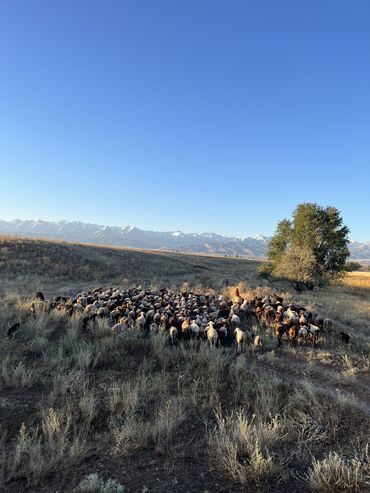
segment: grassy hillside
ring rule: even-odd
[[[11,493],[87,492],[108,493],[171,492],[314,492],[325,493],[370,491],[370,455],[367,446],[370,429],[370,300],[369,296],[370,276],[353,274],[347,278],[343,286],[296,294],[285,281],[271,284],[257,275],[258,262],[235,259],[141,251],[7,237],[0,241],[0,274],[2,293],[0,297],[0,456],[0,490]],[[88,334],[81,333],[81,315],[70,318],[58,313],[25,319],[29,304],[29,294],[42,288],[47,296],[103,285],[136,285],[179,286],[186,283],[200,291],[218,293],[230,298],[237,284],[243,296],[276,292],[334,320],[334,330],[322,334],[317,348],[308,343],[299,347],[284,340],[280,349],[271,330],[254,325],[250,328],[263,337],[262,351],[247,345],[239,355],[235,347],[209,348],[206,342],[167,346],[162,335],[147,337],[134,332],[119,337],[111,335],[109,321],[99,320]],[[22,327],[13,339],[5,338],[7,323],[22,320]],[[340,338],[341,329],[352,335],[351,344],[347,347]]]
[[[256,283],[257,279],[256,269],[258,262],[223,257],[134,250],[121,247],[108,247],[35,239],[0,236],[0,287],[8,289],[13,286],[19,289],[52,289],[56,286],[61,289],[77,285],[81,286],[114,283],[125,284],[140,284],[147,285],[160,283],[164,285],[181,285],[184,281],[194,285],[198,284],[221,288],[224,285],[237,283],[247,279]]]

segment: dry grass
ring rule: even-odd
[[[370,470],[370,459],[368,451],[368,446],[366,446],[360,456],[355,454],[352,458],[346,458],[335,452],[330,452],[324,459],[320,460],[314,459],[312,465],[307,474],[306,478],[308,483],[313,491],[321,493],[358,492],[366,491],[370,486],[369,474]]]
[[[32,294],[37,289],[61,294],[61,292],[70,293],[72,288],[79,289],[92,285],[117,283],[124,285],[141,284],[148,287],[152,285],[179,286],[187,282],[194,286],[204,286],[219,289],[226,284],[242,281],[246,277],[258,283],[257,267],[260,262],[222,257],[137,250],[120,247],[109,247],[26,238],[0,236],[0,291],[7,292],[14,288],[19,292]]]
[[[53,491],[121,492],[125,485],[129,491],[169,492],[174,491],[296,491],[308,492],[365,491],[369,486],[369,460],[366,446],[370,428],[369,413],[353,403],[365,396],[369,367],[369,301],[363,294],[363,287],[346,285],[298,295],[285,283],[269,284],[257,276],[257,263],[242,260],[142,252],[21,239],[16,247],[9,239],[4,239],[0,251],[0,270],[5,295],[0,297],[0,326],[5,328],[8,321],[23,320],[22,328],[12,340],[0,338],[0,489],[9,493]],[[323,335],[318,348],[289,346],[286,342],[278,349],[274,338],[256,326],[251,328],[264,336],[264,346],[261,352],[247,346],[239,356],[235,348],[211,349],[204,343],[167,347],[161,334],[148,339],[133,333],[118,337],[112,335],[106,322],[101,320],[87,338],[80,332],[81,320],[53,314],[25,320],[28,302],[26,294],[47,287],[47,294],[79,289],[108,277],[109,285],[141,282],[148,286],[152,283],[221,293],[232,298],[236,285],[245,296],[278,292],[288,299],[296,299],[310,309],[329,316],[335,321],[333,333]],[[339,336],[340,329],[352,334],[350,348],[343,346]],[[20,266],[30,269],[26,277],[13,257],[19,252]],[[36,259],[41,254],[54,259],[51,263]]]
[[[363,293],[368,294],[370,291],[370,272],[360,272],[351,272],[347,274],[343,282],[344,285],[347,290],[349,289],[357,294],[361,294]]]
[[[258,419],[249,421],[243,410],[232,413],[225,418],[220,411],[216,409],[217,426],[210,432],[209,439],[210,455],[216,467],[221,467],[233,479],[244,485],[254,484],[258,485],[281,475],[284,465],[271,450],[282,437],[279,419],[276,415],[268,423]]]

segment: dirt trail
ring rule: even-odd
[[[256,363],[256,367],[261,367],[265,370],[287,382],[293,384],[302,384],[306,381],[312,384],[315,392],[326,396],[336,400],[341,400],[345,399],[350,406],[370,417],[370,375],[361,375],[361,382],[356,379],[350,380],[343,379],[343,383],[339,379],[333,382],[334,373],[323,364],[318,362],[308,363],[281,350],[273,359],[269,360],[267,358],[259,359]]]

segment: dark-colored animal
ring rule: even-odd
[[[18,322],[11,325],[10,324],[8,325],[7,334],[8,338],[12,338],[15,332],[19,329],[20,325],[20,323]]]
[[[346,343],[347,344],[349,344],[350,339],[350,335],[344,332],[341,332],[341,335],[342,341]]]
[[[298,334],[298,330],[299,330],[297,326],[295,325],[294,325],[290,327],[288,331],[288,337],[289,341],[294,342],[296,341]]]
[[[277,322],[275,325],[274,329],[275,331],[275,335],[277,336],[278,340],[278,344],[280,347],[282,338],[287,329],[287,327],[285,323],[281,323]]]
[[[45,299],[44,294],[40,291],[38,292],[36,292],[34,296],[34,300],[41,301],[45,301]]]
[[[89,330],[89,321],[94,322],[97,316],[98,315],[94,314],[93,315],[85,317],[82,320],[82,331],[85,335]]]

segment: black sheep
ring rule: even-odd
[[[8,338],[12,338],[15,332],[19,329],[20,325],[18,322],[8,327],[7,334]]]
[[[350,335],[344,332],[341,332],[341,336],[344,343],[349,344],[350,339]]]

